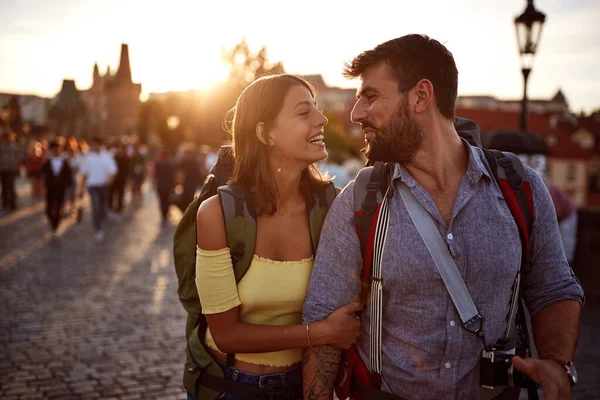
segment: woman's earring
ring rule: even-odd
[[[282,169],[279,167],[275,170],[278,172],[281,172]]]

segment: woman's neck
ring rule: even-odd
[[[306,167],[302,168],[296,165],[290,165],[287,163],[273,162],[274,173],[276,181],[278,193],[278,204],[277,206],[278,212],[292,210],[299,206],[304,204],[305,200],[301,190],[302,175]]]

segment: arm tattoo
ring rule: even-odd
[[[338,370],[341,354],[341,350],[330,346],[323,346],[305,351],[303,362],[304,368],[304,387],[305,399],[312,400],[318,399],[325,395],[331,393]]]

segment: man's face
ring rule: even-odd
[[[410,161],[421,145],[423,140],[423,135],[419,125],[412,115],[409,107],[407,94],[400,93],[397,82],[388,69],[384,62],[367,69],[361,76],[361,85],[357,94],[357,101],[352,111],[351,118],[353,122],[360,124],[365,136],[366,156],[372,161],[396,161],[401,162]]]

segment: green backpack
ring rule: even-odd
[[[246,191],[237,185],[226,185],[233,172],[233,154],[231,146],[221,146],[217,160],[210,170],[200,195],[189,204],[175,230],[173,251],[175,268],[178,279],[178,293],[180,301],[187,313],[186,329],[185,333],[187,342],[183,384],[187,392],[199,399],[215,399],[221,392],[243,395],[255,394],[260,396],[260,390],[225,379],[221,368],[208,351],[204,341],[207,323],[203,314],[195,282],[196,246],[196,216],[198,208],[203,201],[218,193],[223,208],[228,246],[231,250],[231,254],[236,282],[240,281],[249,267],[254,253],[256,238],[256,218],[253,207],[249,205],[250,197]],[[307,193],[311,239],[314,254],[316,250],[323,221],[336,194],[333,183],[327,183],[317,192]],[[228,365],[233,363],[233,354],[227,354]],[[211,227],[206,227],[208,233]]]

